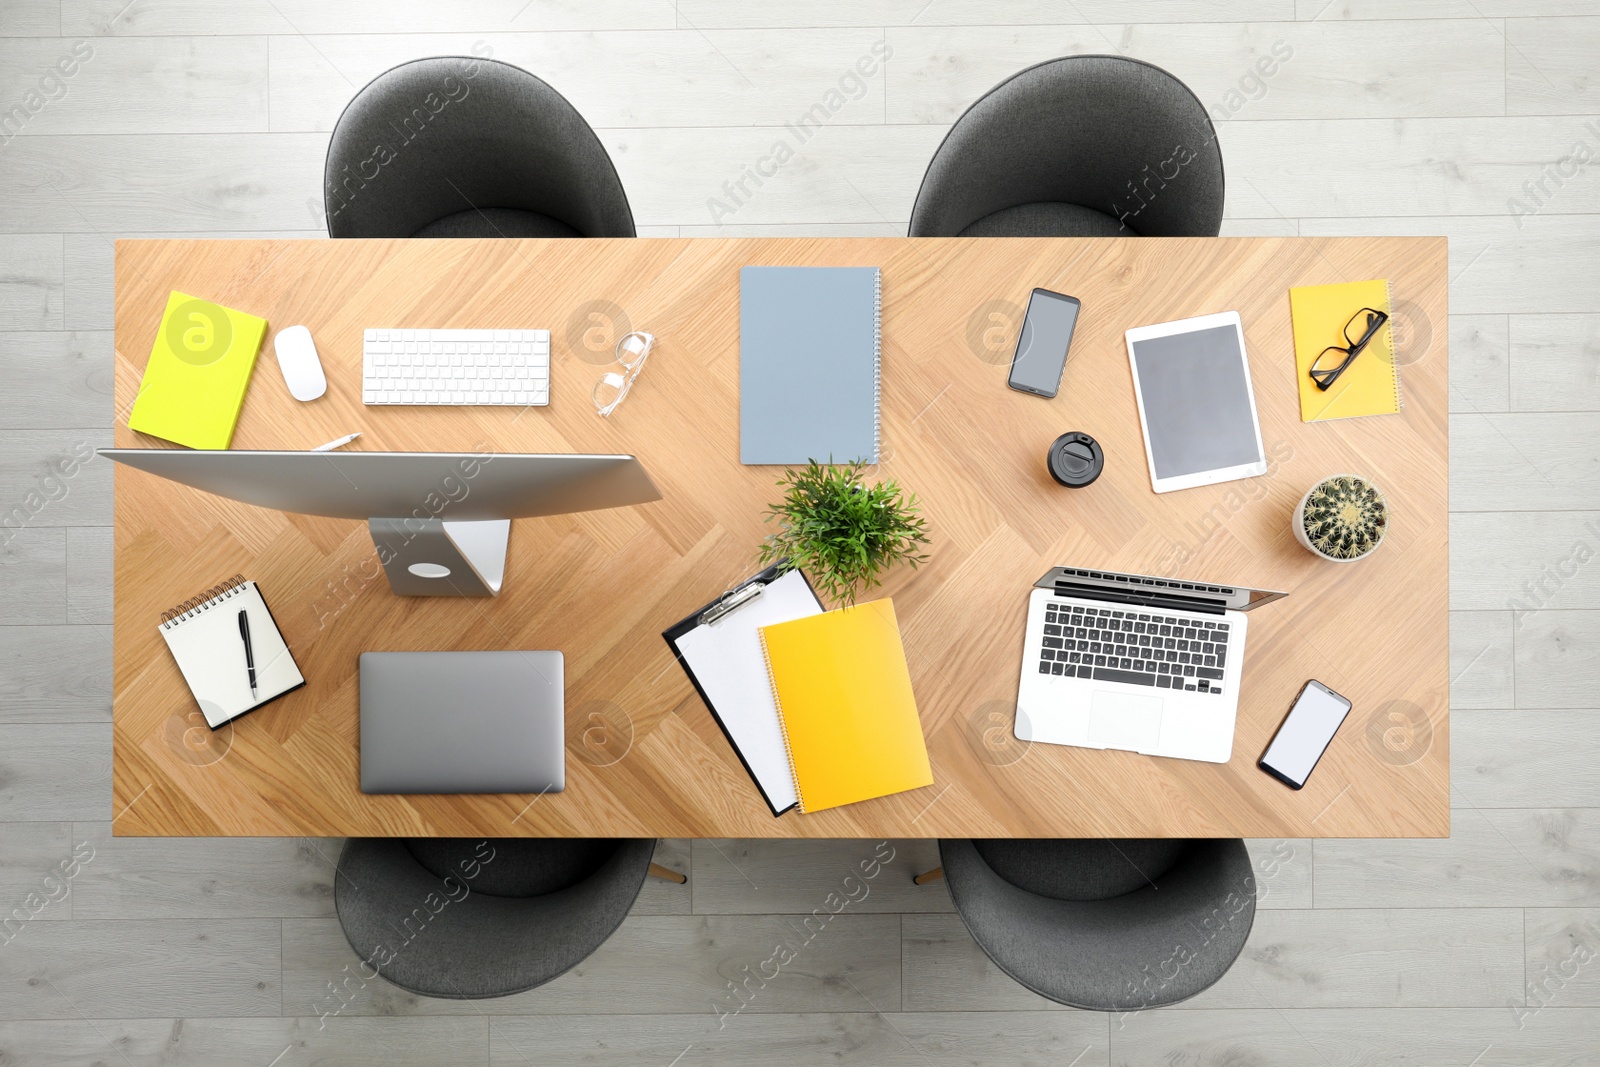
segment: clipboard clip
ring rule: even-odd
[[[767,582],[757,579],[746,583],[725,595],[700,614],[697,625],[710,625],[760,596],[765,590]]]

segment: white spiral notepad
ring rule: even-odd
[[[210,727],[214,729],[304,685],[305,680],[293,658],[256,583],[239,575],[162,614],[159,629]],[[252,696],[244,642],[239,625],[240,611],[247,613],[257,689]]]

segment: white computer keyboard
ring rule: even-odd
[[[511,406],[549,405],[550,339],[549,330],[425,329],[368,329],[364,331],[363,360],[363,403],[370,405],[488,405]]]

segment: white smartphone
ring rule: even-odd
[[[1295,789],[1302,788],[1351,709],[1350,701],[1314,679],[1308,680],[1258,763],[1262,770]]]

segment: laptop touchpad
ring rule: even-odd
[[[1089,739],[1091,744],[1122,749],[1149,751],[1156,748],[1159,738],[1163,701],[1160,697],[1138,695],[1109,691],[1097,691],[1092,694]]]

